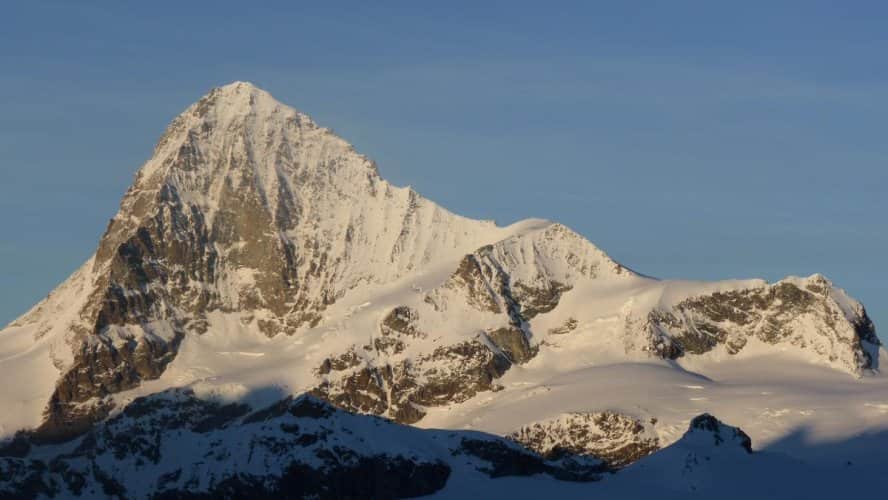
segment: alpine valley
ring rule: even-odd
[[[409,188],[396,187],[381,178],[375,164],[329,130],[249,83],[237,82],[211,91],[173,120],[123,198],[91,258],[33,308],[0,332],[0,498],[309,498],[441,496],[459,498],[751,498],[825,498],[888,495],[888,378],[878,371],[888,357],[863,306],[823,276],[703,282],[656,280],[624,266],[568,227],[543,220],[526,220],[506,227],[453,214]]]

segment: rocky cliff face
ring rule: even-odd
[[[582,456],[595,458],[608,467],[614,469],[626,466],[660,449],[661,443],[654,430],[655,420],[645,422],[629,416],[610,411],[594,413],[570,413],[555,418],[525,426],[511,434],[508,437],[550,459],[558,459],[565,456]]]
[[[763,284],[751,287],[690,296],[669,307],[658,307],[649,311],[645,317],[630,326],[632,342],[642,339],[646,344],[642,348],[663,358],[676,359],[685,356],[705,354],[716,349],[723,349],[732,356],[742,352],[750,341],[771,345],[790,345],[815,354],[818,358],[858,375],[869,369],[877,368],[879,342],[873,324],[862,305],[849,299],[828,280],[819,274],[805,279],[790,278],[771,285]]]

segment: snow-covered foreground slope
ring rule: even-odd
[[[446,498],[534,498],[554,494],[567,498],[634,498],[655,493],[658,498],[749,498],[829,498],[833,495],[859,495],[880,492],[885,482],[878,468],[857,465],[850,460],[831,468],[771,451],[754,451],[748,434],[705,413],[693,418],[677,442],[615,474],[591,457],[567,453],[548,460],[503,438],[472,431],[420,430],[375,417],[348,414],[310,396],[288,397],[260,409],[218,398],[202,398],[188,390],[170,390],[131,402],[119,413],[96,427],[76,447],[61,445],[30,447],[23,441],[0,456],[0,497],[165,498],[281,498],[408,497],[431,494]]]
[[[425,431],[401,425],[376,417],[352,415],[308,396],[283,398],[257,411],[241,403],[200,398],[189,390],[172,390],[136,400],[94,430],[76,447],[53,445],[28,449],[26,444],[6,452],[6,457],[0,457],[0,497],[43,496],[146,498],[191,498],[191,494],[217,498],[388,498],[429,494],[440,490],[450,481],[461,483],[468,479],[544,474],[553,479],[580,482],[598,481],[602,473],[596,463],[571,468],[544,459],[506,440],[477,432]]]
[[[839,467],[827,468],[772,451],[753,451],[748,434],[705,413],[692,418],[683,435],[674,444],[616,473],[589,456],[566,453],[549,460],[508,440],[475,431],[421,430],[376,417],[350,414],[309,396],[286,397],[258,410],[237,402],[201,397],[189,390],[172,390],[136,400],[89,433],[77,446],[57,445],[30,447],[23,442],[6,450],[0,458],[0,498],[38,497],[125,498],[390,498],[429,495],[445,498],[537,498],[546,495],[562,498],[640,498],[654,494],[659,498],[833,498],[837,495],[866,495],[880,492],[880,470],[846,461]]]
[[[0,332],[0,376],[24,382],[0,385],[0,440],[39,446],[81,442],[87,432],[137,399],[183,387],[201,398],[220,398],[259,409],[283,395],[310,394],[356,414],[370,414],[426,428],[468,429],[513,436],[549,457],[567,450],[595,455],[611,466],[623,466],[678,440],[693,417],[708,411],[745,430],[759,446],[773,446],[797,458],[811,451],[797,434],[812,442],[840,442],[864,431],[879,432],[888,425],[888,379],[878,371],[887,356],[862,305],[823,276],[792,277],[770,284],[760,280],[697,282],[656,280],[633,272],[563,224],[531,219],[505,227],[457,216],[406,188],[394,187],[380,177],[375,165],[330,131],[251,85],[239,82],[213,90],[172,122],[125,196],[93,256],[50,296]],[[824,462],[848,460],[823,450]],[[866,456],[865,446],[847,452]]]
[[[527,477],[507,477],[494,480],[480,480],[450,483],[434,498],[464,498],[468,496],[491,498],[527,499],[555,497],[568,499],[603,498],[713,499],[736,500],[755,498],[798,500],[873,497],[881,497],[888,489],[882,465],[875,462],[865,465],[847,460],[836,466],[825,466],[771,450],[747,452],[748,437],[742,430],[723,424],[707,414],[695,418],[681,439],[667,448],[595,483],[556,482],[542,475]],[[883,446],[888,442],[888,435],[880,434],[875,442]],[[838,444],[830,450],[840,455],[845,448]],[[878,458],[884,460],[886,453],[880,452]]]

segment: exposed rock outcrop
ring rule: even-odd
[[[739,428],[728,426],[724,424],[716,418],[709,414],[703,414],[694,418],[691,422],[685,438],[689,439],[699,435],[712,437],[713,446],[738,446],[748,453],[752,453],[752,445],[750,437]]]
[[[571,413],[525,426],[511,434],[508,437],[552,460],[556,460],[568,455],[591,457],[601,461],[607,467],[613,469],[623,467],[640,459],[658,450],[661,445],[651,422],[644,422],[638,419],[610,411],[594,413]]]
[[[494,351],[478,339],[447,346],[438,347],[432,353],[413,360],[406,359],[377,366],[371,358],[351,364],[327,359],[318,370],[326,379],[311,392],[343,409],[355,412],[386,416],[402,423],[415,423],[425,415],[425,407],[442,406],[466,401],[482,391],[496,390],[495,380],[503,375],[511,365],[511,361],[503,354]],[[343,356],[349,359],[353,350]]]
[[[742,351],[751,339],[770,345],[784,344],[811,352],[819,358],[859,375],[865,370],[876,367],[879,342],[872,323],[861,304],[849,300],[845,294],[819,274],[805,279],[791,278],[772,284],[690,297],[667,309],[659,308],[649,312],[644,320],[627,324],[629,336],[647,339],[646,349],[664,358],[675,359],[682,356],[703,354],[723,346],[727,353],[734,355]]]

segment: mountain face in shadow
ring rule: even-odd
[[[694,482],[716,470],[716,475],[733,477],[747,470],[761,471],[776,462],[769,453],[753,453],[750,438],[742,430],[726,425],[707,413],[693,419],[681,440],[619,471],[596,457],[565,452],[547,459],[511,440],[479,432],[417,429],[374,416],[351,414],[310,395],[284,397],[257,410],[242,401],[284,396],[280,389],[268,388],[232,401],[202,397],[187,389],[174,389],[137,399],[74,442],[60,445],[34,445],[24,436],[0,450],[0,498],[14,498],[42,496],[96,498],[402,498],[433,494],[456,494],[463,485],[487,484],[496,489],[502,480],[525,478],[544,481],[553,493],[563,486],[570,497],[575,493],[617,492],[627,483],[629,492],[642,486],[678,489],[687,481],[704,491],[707,484]],[[682,471],[675,483],[670,478],[673,469]],[[507,484],[500,494],[510,492]]]
[[[190,390],[176,389],[137,399],[73,443],[65,445],[31,445],[24,434],[0,451],[0,497],[92,497],[115,496],[121,498],[400,498],[429,494],[442,489],[453,476],[471,475],[492,478],[543,474],[560,481],[590,482],[599,480],[607,468],[592,457],[566,457],[560,461],[549,461],[509,440],[483,433],[465,431],[421,430],[377,417],[344,412],[312,396],[285,397],[258,411],[239,401],[228,402],[203,399]],[[270,388],[262,394],[249,394],[246,399],[267,398],[276,392]]]

